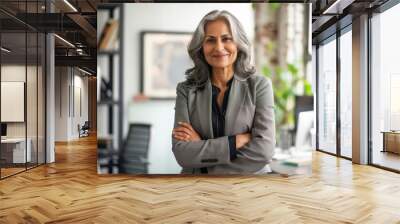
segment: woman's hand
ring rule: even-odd
[[[200,136],[198,134],[189,123],[183,122],[178,122],[179,126],[173,129],[173,137],[178,140],[183,141],[189,142],[190,141],[197,141],[201,140]]]
[[[240,134],[236,135],[236,149],[240,149],[241,148],[251,140],[251,134],[249,133],[243,133],[245,134]]]

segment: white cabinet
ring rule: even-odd
[[[33,160],[31,159],[32,155],[31,150],[32,142],[30,138],[27,138],[27,149],[25,154],[25,138],[6,138],[8,139],[3,139],[1,140],[1,144],[12,148],[12,162],[15,163],[21,163],[30,162]],[[27,161],[24,160],[27,159]]]

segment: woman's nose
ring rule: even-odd
[[[215,49],[218,50],[223,50],[224,49],[224,45],[222,41],[221,40],[217,40],[216,43]]]

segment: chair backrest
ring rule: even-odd
[[[295,126],[294,131],[296,132],[298,127],[299,113],[305,111],[311,111],[315,109],[313,109],[314,103],[314,97],[312,96],[295,96],[295,107],[294,116],[295,114],[294,121]]]
[[[85,121],[85,122],[82,127],[83,128],[89,129],[90,128],[90,124],[89,121]]]
[[[123,147],[120,154],[120,160],[121,172],[130,173],[147,173],[147,162],[149,146],[150,138],[151,124],[133,123],[129,125],[129,129],[128,134]]]

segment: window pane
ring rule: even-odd
[[[352,156],[352,34],[351,30],[343,34],[340,38],[340,66],[341,70],[340,75],[340,109],[341,131],[341,155],[351,158]]]
[[[318,89],[319,95],[318,99],[319,115],[319,149],[327,152],[336,153],[336,43],[335,39],[323,45],[320,45],[318,49],[318,83]]]
[[[373,146],[372,163],[387,167],[394,169],[400,170],[400,103],[399,97],[400,95],[400,68],[398,58],[398,52],[400,52],[400,46],[398,42],[400,38],[400,30],[395,28],[400,20],[400,4],[380,14],[375,15],[372,19],[372,78],[371,82],[372,88],[372,138]],[[383,132],[388,132],[385,140]],[[391,131],[398,131],[392,134]]]

